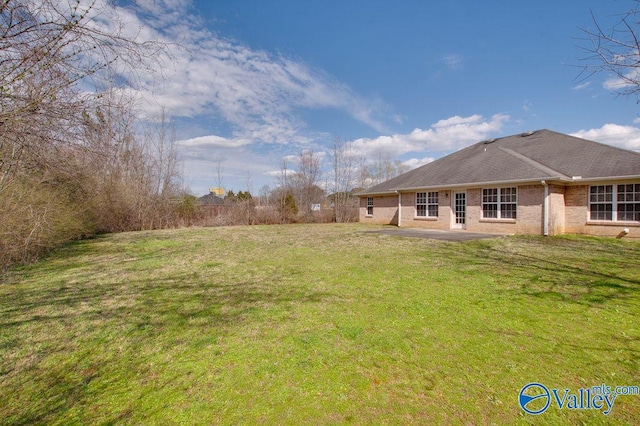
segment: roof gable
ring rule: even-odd
[[[383,193],[409,189],[487,183],[511,182],[548,179],[569,180],[573,177],[598,178],[628,176],[640,176],[640,153],[627,150],[547,130],[535,131],[477,143],[363,191],[361,194]]]

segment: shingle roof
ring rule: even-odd
[[[628,176],[633,177],[640,177],[640,153],[634,152],[544,129],[536,131],[480,142],[360,192],[358,195],[377,194],[411,189],[476,184],[519,182],[542,180],[571,181],[575,176],[584,179]]]
[[[224,203],[224,199],[212,193],[210,193],[198,198],[198,202],[201,204],[212,205],[223,205]]]

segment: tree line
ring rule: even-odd
[[[152,69],[157,51],[164,48],[160,42],[139,42],[123,35],[123,24],[116,15],[108,15],[114,27],[104,28],[94,17],[115,13],[96,1],[11,0],[0,3],[0,270],[12,264],[30,261],[44,252],[65,242],[103,232],[150,229],[176,225],[181,220],[182,180],[173,133],[165,114],[161,112],[152,125],[141,122],[134,99],[113,82],[127,78],[134,79],[137,71]]]
[[[388,156],[381,155],[376,161],[369,161],[362,155],[352,149],[349,144],[336,137],[327,151],[302,150],[296,155],[283,158],[276,179],[275,187],[263,186],[255,198],[249,190],[236,193],[230,190],[223,196],[207,195],[199,200],[200,208],[194,223],[205,226],[210,225],[273,224],[323,222],[353,222],[358,220],[359,200],[357,194],[359,190],[381,182],[408,171],[408,166]],[[220,189],[224,179],[222,165],[218,163],[215,171],[216,183]]]

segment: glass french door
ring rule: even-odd
[[[455,192],[453,197],[453,201],[454,219],[453,228],[462,229],[466,229],[466,192]]]

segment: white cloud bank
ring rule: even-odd
[[[431,125],[429,129],[425,130],[418,128],[407,134],[397,134],[389,136],[380,136],[376,138],[361,138],[350,142],[350,147],[355,151],[368,158],[374,158],[387,155],[395,157],[412,152],[440,152],[457,150],[467,145],[486,139],[491,135],[500,132],[505,123],[509,121],[509,115],[503,114],[496,114],[487,120],[483,116],[477,114],[467,117],[456,116],[441,120]]]
[[[604,125],[600,128],[587,130],[580,130],[571,134],[574,136],[608,144],[622,148],[636,151],[640,151],[640,128],[609,123]]]
[[[244,139],[230,139],[214,135],[208,135],[210,136],[205,136],[188,139],[179,141],[178,144],[181,146],[204,146],[216,148],[235,148],[250,144],[251,141]]]

